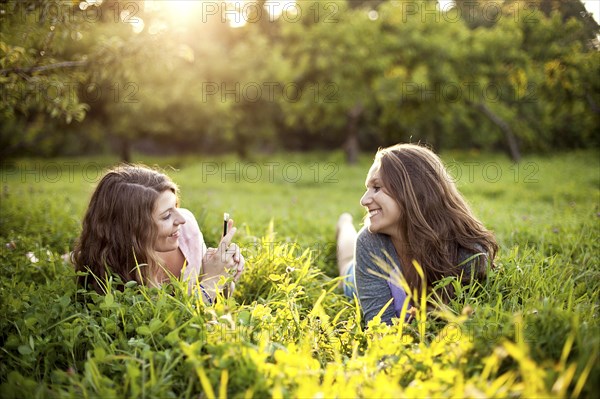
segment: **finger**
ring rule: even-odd
[[[233,259],[237,265],[243,258],[243,257],[241,254],[241,249],[237,244],[233,244],[228,248],[231,250],[233,246],[236,246],[232,249],[234,249],[233,255]]]
[[[219,249],[224,253],[227,249],[231,243],[232,240],[238,228],[232,227],[228,232],[221,240],[220,244],[219,245]]]
[[[227,250],[233,251],[233,258],[236,263],[238,263],[242,257],[240,248],[237,244],[233,243],[229,246],[229,249]]]
[[[239,280],[240,278],[242,273],[240,272],[239,272],[235,274],[233,278],[234,282],[240,281]]]
[[[234,276],[234,281],[238,281],[241,276],[243,272],[243,264],[240,268],[240,266],[238,263],[238,268]]]
[[[230,252],[225,250],[226,251],[221,252],[220,259],[220,261],[224,264],[227,269],[231,269],[234,265],[235,263],[233,257],[233,253]]]
[[[230,232],[233,228],[234,224],[234,220],[233,219],[229,219],[227,223],[227,231]],[[223,236],[222,237],[223,239]]]
[[[240,250],[239,246],[235,243],[232,243],[228,246],[227,251],[230,253],[234,255],[234,256],[240,252]]]
[[[241,253],[241,249],[238,247],[234,255],[234,258],[235,262],[239,264],[239,263],[244,261],[244,258],[242,254]]]
[[[231,265],[232,265],[237,262],[236,257],[240,250],[238,246],[234,243],[231,243],[225,250],[223,254],[223,262],[225,262]]]
[[[237,269],[240,273],[244,270],[245,266],[245,258],[244,260],[243,256],[239,262],[237,262]]]

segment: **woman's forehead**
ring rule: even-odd
[[[177,197],[173,192],[169,190],[164,190],[157,198],[155,204],[155,212],[161,213],[167,210],[171,209],[176,202]]]
[[[374,163],[369,170],[369,171],[366,178],[366,183],[369,183],[370,181],[379,180],[380,178],[380,164],[378,163]]]

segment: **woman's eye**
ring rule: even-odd
[[[375,192],[379,192],[381,188],[378,186],[374,186],[373,188]]]
[[[164,220],[168,220],[171,216],[170,212],[169,215],[168,213],[165,217],[161,218]]]

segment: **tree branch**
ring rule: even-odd
[[[482,103],[475,104],[469,101],[467,102],[472,105],[486,116],[490,120],[496,125],[498,126],[503,133],[506,139],[508,144],[509,154],[511,158],[514,162],[520,162],[521,156],[517,139],[508,123],[493,112],[486,104]]]
[[[35,72],[47,71],[48,70],[64,68],[69,68],[85,66],[88,64],[88,61],[66,61],[53,64],[26,68],[8,68],[0,70],[0,76],[5,76],[9,73],[14,73],[25,74],[29,75]]]

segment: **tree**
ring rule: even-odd
[[[0,142],[2,156],[13,152],[55,154],[68,143],[68,152],[112,146],[127,161],[136,146],[175,151],[235,151],[244,158],[258,148],[279,149],[346,148],[348,161],[355,161],[359,145],[375,147],[401,141],[425,141],[437,148],[501,148],[517,161],[523,152],[599,145],[598,53],[589,40],[599,28],[587,15],[578,15],[581,5],[556,0],[456,2],[455,9],[439,10],[435,0],[361,1],[304,1],[286,9],[279,19],[266,13],[264,0],[235,3],[175,2],[63,1],[41,0],[1,3],[0,62],[0,88],[2,92]],[[247,24],[233,29],[230,22],[234,5]]]
[[[361,128],[373,120],[376,105],[371,86],[374,78],[382,72],[386,58],[379,53],[378,36],[379,22],[369,18],[367,11],[363,9],[349,10],[345,2],[327,2],[336,5],[334,14],[305,15],[304,23],[288,23],[283,28],[283,41],[288,44],[284,49],[284,55],[296,67],[293,84],[297,86],[297,95],[285,98],[281,105],[286,118],[287,125],[302,133],[302,140],[319,142],[342,147],[346,150],[348,162],[355,162],[358,151],[359,133]],[[312,7],[319,8],[323,5],[316,1]]]
[[[116,1],[84,2],[38,0],[2,3],[1,21],[3,28],[0,38],[0,88],[2,92],[1,118],[7,125],[14,126],[22,125],[25,131],[32,132],[31,126],[46,115],[63,120],[68,124],[82,121],[90,107],[89,102],[103,102],[109,96],[107,92],[97,93],[102,84],[91,77],[107,76],[106,70],[110,70],[113,75],[120,71],[118,61],[128,56],[135,56],[139,46],[124,45],[124,40],[129,38],[131,29],[126,16],[121,14],[120,3]],[[10,144],[3,149],[10,152],[22,145],[24,141],[16,142],[10,139],[8,130],[2,129],[0,142]],[[96,98],[87,103],[81,100],[86,95],[95,90]],[[128,2],[129,6],[135,10],[142,2]],[[38,140],[30,140],[34,145]]]
[[[598,126],[597,116],[583,105],[587,103],[598,104],[589,90],[575,83],[588,80],[599,71],[592,61],[598,57],[597,52],[586,53],[578,40],[581,24],[572,19],[565,24],[556,13],[550,19],[538,10],[534,9],[527,13],[519,12],[513,4],[505,3],[498,18],[493,24],[474,27],[467,21],[463,24],[452,22],[457,14],[435,14],[420,12],[427,9],[429,2],[410,2],[411,8],[402,3],[390,4],[380,7],[385,48],[384,53],[395,55],[384,76],[376,82],[378,100],[381,105],[381,124],[392,135],[402,132],[399,138],[423,139],[437,146],[477,146],[490,148],[500,144],[514,161],[519,161],[523,145],[528,150],[545,150],[568,130],[572,146],[579,142],[575,137],[589,137]],[[564,80],[567,91],[555,84],[549,85],[549,73],[556,65],[570,79]],[[578,115],[576,123],[569,115]],[[486,3],[478,3],[481,8]],[[564,99],[559,104],[557,98]]]

